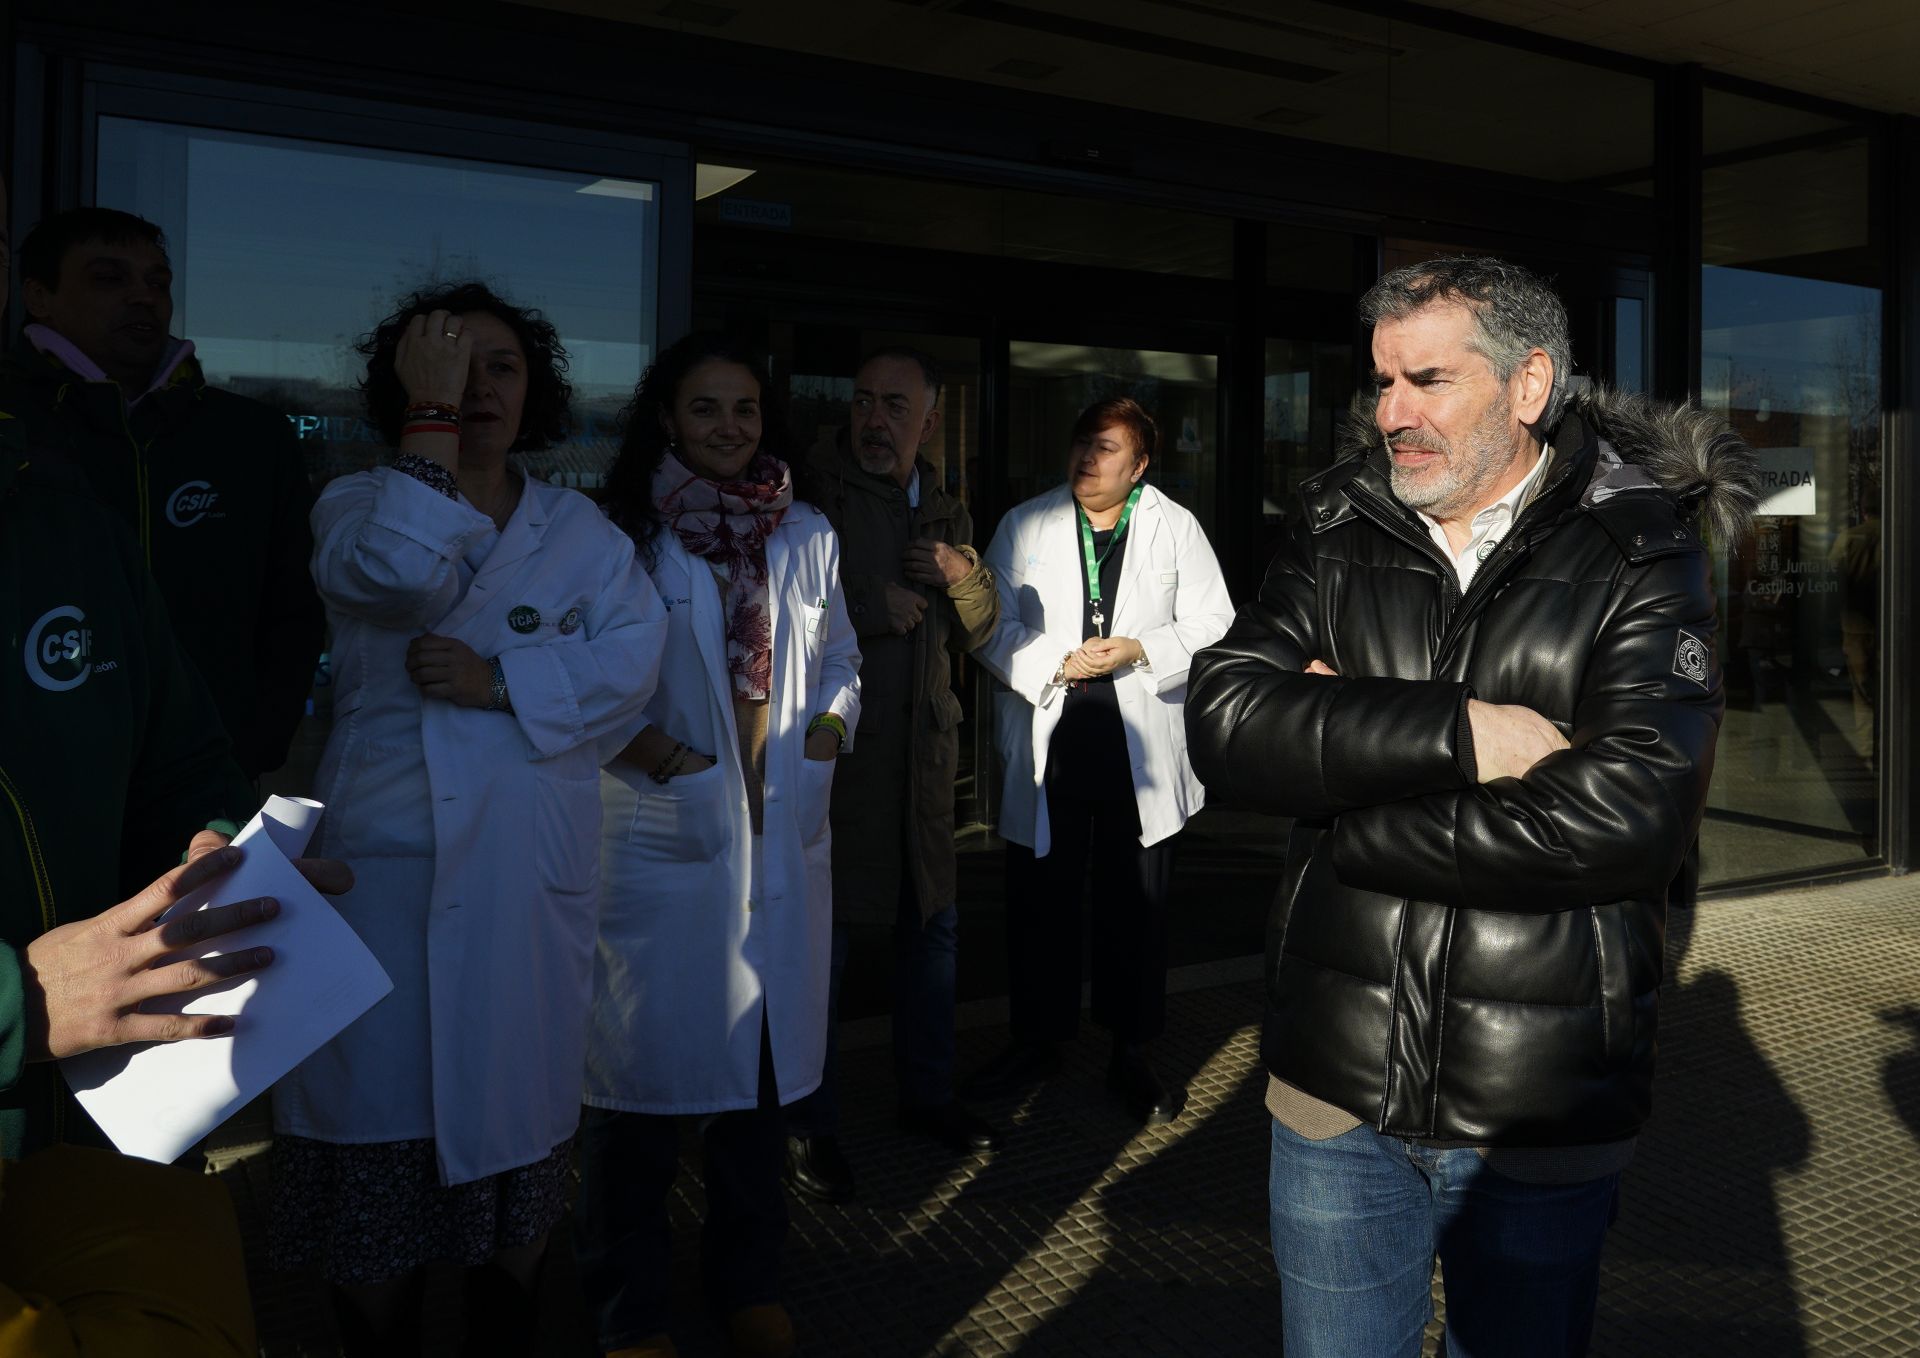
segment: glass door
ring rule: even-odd
[[[1763,497],[1751,530],[1742,540],[1713,542],[1721,594],[1720,655],[1728,698],[1702,839],[1702,877],[1707,885],[1856,865],[1880,856],[1882,704],[1912,691],[1887,682],[1881,647],[1883,616],[1882,514],[1884,458],[1881,384],[1885,261],[1872,216],[1873,135],[1870,128],[1715,90],[1706,96],[1700,400],[1725,419],[1758,451]],[[1805,211],[1783,215],[1777,211],[1782,184],[1802,185]]]
[[[745,316],[737,309],[727,314],[728,328],[764,334],[775,372],[787,395],[787,418],[800,447],[820,452],[846,433],[856,370],[863,356],[883,347],[902,346],[922,351],[936,361],[941,375],[940,422],[921,454],[941,478],[942,485],[974,513],[974,546],[983,552],[988,542],[980,515],[983,346],[980,336],[884,325],[849,323],[837,319],[777,320]],[[966,716],[960,731],[955,799],[956,825],[962,839],[978,838],[993,821],[999,786],[993,764],[991,714],[984,677],[978,667],[957,656],[953,658],[953,689]]]
[[[1009,344],[1009,445],[1006,451],[1004,503],[1011,506],[1064,482],[1070,429],[1082,410],[1100,400],[1131,396],[1151,413],[1160,431],[1160,448],[1146,479],[1195,514],[1211,538],[1215,532],[1219,461],[1219,358],[1213,354],[1015,340]]]

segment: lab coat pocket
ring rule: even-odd
[[[540,882],[554,892],[576,893],[592,891],[598,883],[601,806],[598,769],[585,777],[574,777],[538,770],[534,772],[533,837]]]
[[[656,862],[708,862],[725,852],[732,820],[726,798],[731,786],[723,762],[706,769],[673,777],[664,785],[648,782],[644,790],[636,790],[636,803],[628,837],[630,844]]]
[[[431,824],[432,793],[421,747],[413,743],[386,743],[363,739],[341,760],[341,772],[327,795],[326,827],[322,839],[326,853],[344,857],[409,857],[431,850],[433,835]]]
[[[1176,619],[1179,589],[1179,572],[1175,570],[1154,571],[1147,575],[1142,601],[1145,605],[1144,616],[1152,626],[1163,625]]]
[[[795,814],[803,845],[812,845],[826,833],[836,759],[819,760],[801,758],[800,803]]]
[[[808,656],[817,656],[824,645],[828,627],[828,609],[812,606],[802,606],[801,613],[803,643]]]

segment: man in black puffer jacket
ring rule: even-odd
[[[1443,1261],[1451,1352],[1540,1356],[1584,1353],[1594,1310],[1600,1252],[1620,1173],[1649,1109],[1666,894],[1699,828],[1722,708],[1709,548],[1736,542],[1754,505],[1754,456],[1717,420],[1628,396],[1573,393],[1565,309],[1540,280],[1501,260],[1450,258],[1389,273],[1365,297],[1378,396],[1355,425],[1361,447],[1304,485],[1300,510],[1256,600],[1193,666],[1186,717],[1194,766],[1213,792],[1297,818],[1269,933],[1264,1055],[1274,1116],[1270,1206],[1288,1357],[1418,1355],[1434,1254]]]

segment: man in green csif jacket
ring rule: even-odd
[[[172,273],[160,229],[139,217],[105,208],[83,208],[48,216],[26,236],[19,253],[28,323],[14,352],[0,360],[0,407],[22,424],[27,447],[64,456],[84,474],[94,493],[134,531],[142,561],[157,579],[181,647],[206,680],[242,771],[251,779],[281,766],[304,707],[323,633],[323,613],[309,575],[311,491],[290,422],[261,403],[209,386],[189,341],[170,338]]]
[[[159,1358],[249,1355],[257,1351],[237,1228],[225,1193],[215,1180],[64,1142],[98,1140],[98,1132],[60,1086],[55,1059],[99,1046],[215,1035],[232,1025],[223,1017],[144,1013],[143,1001],[208,985],[269,964],[268,949],[242,948],[202,963],[172,955],[272,916],[271,901],[239,902],[160,926],[156,918],[170,905],[238,861],[224,834],[252,802],[203,685],[183,657],[131,534],[61,459],[30,455],[20,423],[0,415],[0,788],[0,1280],[0,1352],[63,1355],[150,1353]],[[302,867],[321,889],[343,890],[349,878],[340,864],[308,863]],[[0,307],[7,297],[5,233],[0,224]],[[191,861],[163,872],[187,845]]]

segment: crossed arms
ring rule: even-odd
[[[1565,734],[1528,709],[1480,703],[1467,682],[1335,674],[1324,664],[1313,556],[1304,537],[1296,534],[1270,568],[1257,600],[1243,609],[1224,639],[1195,659],[1186,716],[1195,772],[1216,792],[1298,819],[1329,821],[1332,865],[1346,885],[1388,894],[1485,909],[1554,910],[1662,892],[1691,844],[1703,807],[1721,706],[1717,675],[1704,687],[1671,673],[1676,628],[1711,637],[1714,602],[1703,554],[1683,553],[1621,570],[1601,628],[1585,654],[1582,687]]]

